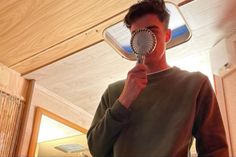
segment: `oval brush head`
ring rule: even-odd
[[[145,55],[153,52],[156,46],[157,42],[155,34],[150,30],[146,28],[141,28],[143,29],[139,29],[133,33],[131,38],[131,42],[130,44],[135,54],[137,54],[139,56],[143,56]]]

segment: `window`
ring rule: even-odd
[[[110,45],[123,57],[130,60],[136,60],[136,57],[131,48],[130,43],[131,36],[130,32],[125,26],[122,20],[121,22],[120,22],[105,29],[104,34],[105,41]],[[167,49],[168,49],[183,43],[189,40],[191,36],[191,33],[189,28],[185,20],[177,6],[172,3],[168,2],[166,2],[166,6],[169,11],[170,15],[170,20],[169,27],[172,31],[172,36],[171,40],[167,45]]]

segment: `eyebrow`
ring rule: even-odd
[[[145,27],[149,29],[154,29],[154,28],[159,30],[160,28],[157,26],[153,25],[151,26]]]
[[[159,31],[160,28],[158,26],[152,25],[150,26],[144,27],[151,30],[152,29],[158,29]],[[134,31],[130,32],[132,33],[136,32]]]
[[[152,29],[158,29],[159,31],[160,28],[158,26],[152,25],[150,26],[144,27],[151,30]],[[130,32],[132,33],[136,32],[134,31]]]

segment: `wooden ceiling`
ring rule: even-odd
[[[95,113],[98,103],[103,92],[109,83],[125,78],[128,71],[135,63],[123,59],[105,42],[101,42],[82,50],[78,53],[69,56],[61,60],[23,76],[29,79],[35,79],[37,83],[58,95],[60,97],[83,109],[92,115]],[[226,3],[221,0],[199,0],[180,7],[180,9],[185,17],[192,31],[192,38],[187,42],[174,48],[167,50],[167,59],[170,65],[174,65],[186,70],[193,71],[197,70],[203,72],[211,78],[212,76],[209,57],[208,53],[211,47],[219,40],[224,37],[223,32],[218,28],[218,24],[223,11],[222,6]],[[65,46],[68,50],[75,48],[73,47]]]
[[[67,0],[49,0],[45,1],[37,0],[9,0],[7,1],[0,1],[0,56],[0,62],[13,69],[23,74],[27,73],[79,51],[103,40],[102,33],[105,28],[123,19],[125,13],[128,7],[138,0]],[[184,0],[170,0],[177,4],[186,2]]]

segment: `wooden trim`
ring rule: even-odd
[[[230,75],[236,71],[236,66],[234,65],[232,65],[229,69],[225,70],[223,74],[222,72],[222,77],[221,75],[222,79]]]
[[[179,3],[178,4],[179,7],[187,4],[195,0],[186,0],[184,1],[183,1]]]
[[[229,136],[228,134],[229,138],[229,141],[230,153],[232,153],[231,149],[232,147],[231,137],[230,124],[228,114],[229,116],[228,112],[229,113],[227,105],[228,104],[226,99],[224,98],[226,98],[224,85],[223,80],[223,78],[220,78],[220,82],[222,90],[223,90],[222,95],[223,93],[223,100],[221,101],[223,101],[225,106],[224,106],[227,117],[226,115],[225,119],[227,120],[225,120],[227,124],[227,130],[225,127],[225,131],[226,129],[229,133]]]
[[[16,149],[16,156],[20,156],[20,152],[22,148],[22,143],[24,142],[23,140],[25,135],[25,131],[27,126],[27,119],[29,118],[29,114],[31,105],[30,105],[32,101],[33,91],[34,93],[35,82],[34,80],[30,80],[27,93],[25,105],[23,109],[22,121],[21,124],[19,132],[19,137],[17,143],[18,143]]]
[[[227,141],[228,141],[229,151],[230,156],[232,156],[232,146],[231,137],[230,124],[228,115],[229,111],[228,112],[227,102],[225,98],[226,98],[225,93],[224,85],[223,80],[224,77],[219,76],[215,75],[214,76],[215,90],[217,91],[216,93],[218,104],[219,102],[222,118],[223,120],[226,133]]]
[[[44,115],[48,116],[48,117],[53,119],[66,125],[72,128],[80,131],[81,132],[86,134],[87,132],[87,130],[67,120],[57,115],[42,108],[38,107],[36,109],[35,119],[34,117],[33,131],[31,137],[30,145],[29,147],[28,156],[35,156],[35,150],[37,143],[39,131],[39,129],[41,121],[42,115]]]
[[[24,97],[20,97],[15,95],[13,95],[8,91],[3,91],[5,90],[0,88],[0,92],[8,96],[10,96],[16,99],[20,100],[24,102],[25,100],[25,98]]]
[[[13,96],[23,101],[25,101],[27,96],[27,91],[29,83],[29,81],[22,77],[21,77],[20,73],[17,72],[9,68],[1,63],[0,64],[0,90],[4,92],[9,95]]]
[[[231,156],[234,155],[234,150],[235,152],[234,148],[235,149],[233,145],[233,140],[232,136],[233,136],[232,130],[233,130],[232,118],[229,113],[230,111],[230,110],[229,106],[232,105],[232,101],[230,104],[227,98],[226,94],[225,79],[235,72],[236,72],[236,67],[234,66],[232,67],[230,68],[232,69],[228,69],[224,75],[223,74],[221,78],[220,79],[221,87],[223,91],[223,99],[225,100],[223,100],[225,104],[225,108],[227,117],[227,122],[228,126],[227,130],[229,133],[229,140],[230,154]],[[233,92],[232,90],[231,92]],[[231,117],[228,117],[229,116]]]

